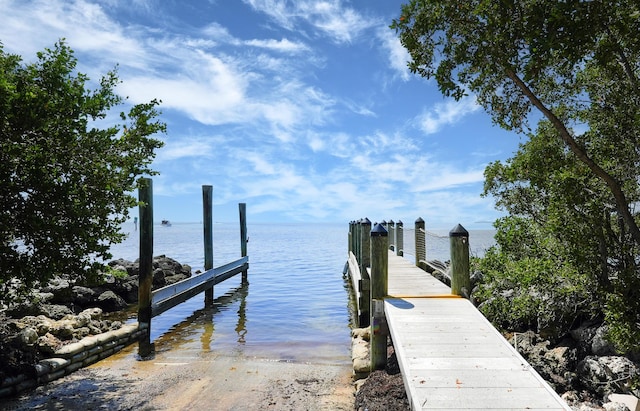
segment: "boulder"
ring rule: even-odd
[[[160,268],[155,268],[153,272],[153,285],[162,287],[162,286],[166,285],[166,279],[167,273],[171,274],[172,272],[168,270],[165,271],[164,269]]]
[[[50,333],[46,333],[45,335],[39,337],[36,343],[39,351],[45,354],[50,355],[54,354],[57,349],[61,346],[61,341]]]
[[[602,407],[603,407],[605,411],[630,411],[630,409],[624,404],[617,402],[606,402],[608,403],[604,403]]]
[[[625,357],[617,356],[605,356],[601,357],[593,356],[588,356],[579,363],[577,367],[577,372],[581,384],[586,389],[600,395],[605,401],[609,395],[621,391],[619,390],[627,391],[631,389],[636,377],[640,374],[640,370],[632,361]]]
[[[43,304],[39,306],[38,314],[45,316],[52,319],[59,319],[63,318],[68,315],[72,315],[73,312],[68,306],[60,304]]]
[[[612,394],[608,397],[611,402],[624,404],[630,411],[640,411],[640,400],[636,397],[632,395],[624,394]]]
[[[576,379],[576,375],[574,371],[577,360],[577,354],[576,349],[570,346],[569,342],[564,342],[553,348],[549,341],[542,338],[531,330],[524,333],[514,333],[508,340],[537,371],[546,380],[553,386],[556,391],[566,391],[571,390]]]
[[[91,288],[80,286],[73,286],[71,292],[72,290],[72,301],[77,304],[84,307],[89,305],[94,302],[97,296],[95,291]]]
[[[602,324],[596,331],[591,343],[591,350],[594,355],[603,356],[612,355],[616,354],[615,348],[607,339],[608,326]]]
[[[576,342],[579,356],[584,357],[592,354],[592,342],[597,330],[602,325],[598,323],[587,322],[587,323],[582,324],[577,328],[569,331],[569,333]]]
[[[53,278],[49,283],[49,284],[42,289],[41,292],[48,293],[52,294],[51,302],[56,303],[65,303],[71,301],[72,297],[71,284],[67,280],[60,278]]]
[[[19,344],[25,346],[30,346],[36,343],[38,336],[37,332],[34,328],[30,327],[26,327],[20,331],[17,337]]]
[[[126,309],[128,305],[124,299],[116,294],[112,291],[108,290],[100,294],[96,302],[97,305],[102,309],[107,312],[112,312],[121,310]]]

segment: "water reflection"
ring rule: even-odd
[[[171,327],[168,331],[163,333],[153,341],[157,352],[169,351],[179,347],[189,348],[199,335],[200,350],[204,352],[211,351],[217,338],[224,337],[216,335],[216,318],[226,322],[227,318],[217,318],[231,312],[230,307],[238,303],[237,317],[235,324],[236,337],[234,343],[244,344],[247,333],[245,326],[246,322],[246,303],[249,285],[245,284],[231,289],[226,293],[214,299],[212,304],[208,304],[204,307],[195,311],[190,315]],[[225,332],[221,328],[218,333]]]

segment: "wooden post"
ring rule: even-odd
[[[389,220],[387,229],[388,233],[389,249],[393,250],[394,251],[396,250],[395,231],[395,223],[393,220]]]
[[[403,252],[404,240],[403,235],[404,237],[403,227],[403,223],[400,219],[396,224],[396,231],[395,235],[396,243],[396,255],[399,256],[403,256]]]
[[[142,359],[147,358],[153,354],[154,350],[154,345],[150,342],[151,320],[152,316],[151,305],[151,292],[153,276],[153,197],[152,180],[148,178],[141,178],[139,181],[139,204],[140,226],[139,261],[138,315],[138,322],[141,326],[146,326],[146,333],[141,338],[139,342],[139,354]]]
[[[355,222],[354,243],[354,254],[358,263],[359,267],[360,265],[360,256],[361,240],[360,236],[362,219],[359,220]]]
[[[353,221],[349,221],[349,234],[347,235],[347,239],[349,243],[349,244],[347,248],[347,258],[349,258],[349,254],[354,252],[353,251],[353,244],[354,224],[356,223],[352,220]]]
[[[349,258],[350,253],[353,252],[353,221],[350,221],[349,223],[348,236],[347,234],[348,240],[348,249],[347,258]]]
[[[367,275],[366,274],[366,268],[370,266],[370,242],[371,222],[368,218],[364,218],[361,223],[361,233],[360,262],[360,269],[363,276]]]
[[[213,268],[213,222],[212,199],[212,191],[213,189],[211,185],[202,185],[203,205],[203,223],[204,245],[204,267],[205,271],[209,270]],[[205,290],[205,305],[213,304],[214,298],[214,285]]]
[[[426,246],[425,239],[426,235],[425,228],[425,221],[419,217],[415,222],[415,265],[420,268],[426,271]]]
[[[370,232],[371,240],[371,329],[370,346],[371,370],[383,369],[386,365],[387,357],[387,346],[388,328],[386,322],[384,311],[384,299],[388,293],[388,252],[389,246],[388,233],[381,224],[377,224]]]
[[[464,227],[459,224],[451,230],[449,234],[450,240],[451,268],[451,293],[455,295],[460,295],[469,298],[470,291],[469,244],[469,233]]]
[[[247,244],[249,240],[247,232],[246,209],[246,203],[239,203],[239,209],[240,231],[241,258],[247,256]],[[248,273],[246,269],[242,273],[242,284],[248,284]]]
[[[358,285],[361,297],[359,303],[360,311],[359,326],[364,327],[369,326],[370,322],[371,303],[370,284],[370,278],[367,269],[370,265],[370,241],[371,223],[368,218],[363,218],[359,224],[359,250],[360,254],[359,259],[359,267],[361,275],[361,279]]]

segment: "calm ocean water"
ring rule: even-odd
[[[239,275],[217,285],[214,290],[215,305],[205,308],[203,293],[153,319],[151,335],[157,350],[174,350],[223,351],[283,360],[310,361],[350,362],[350,326],[349,291],[342,274],[347,257],[347,239],[348,223],[319,225],[289,224],[252,224],[248,225],[249,285],[242,287]],[[204,266],[203,229],[201,223],[175,223],[169,227],[154,225],[154,256],[163,254],[191,267],[194,272]],[[240,258],[240,236],[238,224],[214,224],[214,267]],[[112,248],[113,258],[138,259],[139,237],[132,223],[122,227],[129,235],[126,241]],[[448,238],[429,236],[427,240],[427,259],[448,260]],[[470,231],[471,254],[478,255],[493,242],[493,231]],[[413,260],[413,230],[405,230],[405,256]],[[445,237],[449,232],[436,232]]]

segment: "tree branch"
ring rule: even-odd
[[[559,133],[561,138],[568,147],[576,156],[581,161],[599,178],[604,181],[611,191],[614,197],[617,209],[628,228],[636,244],[640,245],[640,230],[629,208],[629,204],[620,184],[614,178],[595,162],[570,134],[565,125],[556,115],[543,104],[523,80],[511,69],[507,69],[506,74],[526,96],[530,101],[552,124]]]

